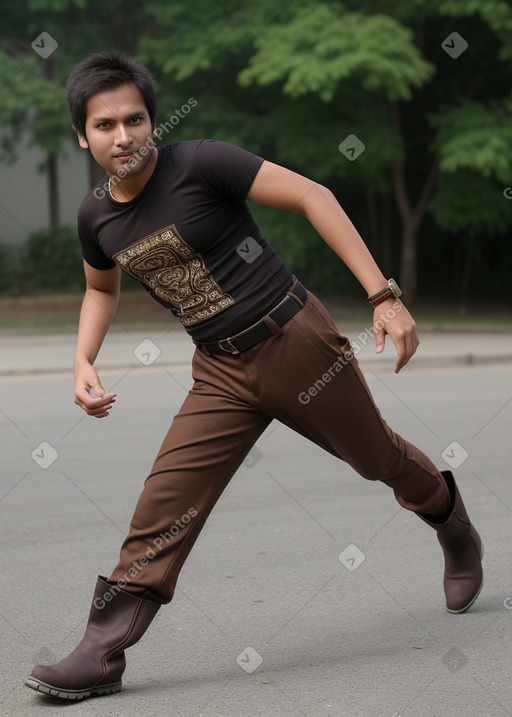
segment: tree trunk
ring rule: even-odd
[[[411,201],[407,187],[404,164],[400,159],[394,163],[392,171],[392,181],[394,196],[402,221],[402,254],[399,280],[404,296],[404,300],[409,304],[413,304],[417,300],[418,280],[417,251],[418,245],[418,233],[420,225],[425,213],[427,203],[433,191],[440,161],[436,155],[433,161],[424,181],[420,194],[415,204]],[[398,105],[394,105],[392,109],[393,122],[402,136],[401,123]]]
[[[59,198],[58,175],[58,159],[56,155],[49,154],[47,157],[46,163],[48,182],[48,198],[49,202],[48,206],[49,212],[49,225],[50,229],[54,229],[60,224]]]
[[[48,205],[49,229],[55,229],[60,223],[59,189],[58,182],[58,157],[54,154],[48,154],[46,160],[46,165],[48,181]],[[54,66],[54,58],[50,56],[44,61],[43,72],[47,79],[53,80],[55,75]]]
[[[382,247],[381,256],[381,266],[384,273],[388,275],[390,271],[391,255],[391,197],[389,192],[382,195],[382,205],[381,214],[382,218],[381,227],[381,243]]]
[[[409,304],[413,304],[417,298],[418,280],[417,257],[417,243],[418,235],[416,223],[411,221],[404,224],[402,234],[402,249],[400,269],[400,277],[399,282],[403,292],[405,301]]]
[[[374,190],[368,188],[365,193],[366,195],[366,199],[368,222],[368,231],[370,250],[372,254],[380,265],[381,260],[380,253],[379,230],[379,220],[376,199]]]
[[[417,300],[418,278],[417,254],[418,246],[418,234],[420,225],[425,213],[427,203],[432,193],[437,175],[439,162],[436,156],[427,175],[417,202],[414,206],[409,198],[406,186],[404,164],[400,161],[395,162],[393,169],[393,185],[395,198],[401,217],[403,226],[402,231],[402,254],[399,280],[404,294],[404,300],[411,304]]]

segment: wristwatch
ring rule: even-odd
[[[401,297],[402,293],[396,281],[392,278],[388,280],[386,287],[373,295],[368,297],[368,300],[374,308],[384,301],[392,296],[395,298]]]

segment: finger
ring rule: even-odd
[[[75,403],[81,407],[88,415],[96,415],[103,414],[112,408],[112,406],[116,399],[116,394],[111,393],[107,394],[105,393],[102,397],[94,398],[90,395],[90,392],[85,389],[78,389],[75,394]]]
[[[101,398],[105,396],[106,392],[104,388],[98,383],[97,383],[88,389],[89,395],[93,398]]]
[[[397,375],[401,369],[406,365],[410,357],[408,357],[405,351],[405,350],[401,351],[397,351],[397,359],[395,363],[394,370],[394,371]]]
[[[417,344],[411,335],[407,335],[396,344],[397,355],[397,359],[395,363],[394,372],[397,373],[408,363],[416,351]]]
[[[101,413],[93,414],[92,417],[100,419],[101,418],[108,417],[110,414],[109,410],[107,410]]]
[[[377,354],[380,354],[384,350],[385,342],[385,333],[383,328],[378,328],[374,326],[374,333],[375,349]]]
[[[116,398],[116,394],[110,393],[106,393],[100,397],[94,397],[85,389],[79,389],[76,393],[77,402],[85,406],[90,409],[100,408],[104,407],[108,404],[115,402]]]
[[[107,404],[109,405],[95,407],[91,409],[84,406],[83,409],[90,417],[100,418],[108,416],[112,408],[112,404]]]
[[[406,337],[406,350],[409,361],[416,352],[419,344],[419,340],[415,326],[410,333]]]
[[[417,349],[420,344],[420,340],[418,335],[416,327],[415,326],[413,331],[414,345],[414,351],[416,352]]]

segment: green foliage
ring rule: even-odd
[[[504,196],[504,187],[495,182],[488,181],[477,173],[463,169],[449,173],[443,173],[439,180],[436,192],[429,204],[429,210],[433,216],[439,228],[450,235],[459,234],[480,239],[491,231],[496,234],[509,233],[512,227],[512,220],[511,201]]]
[[[61,226],[54,230],[44,230],[35,232],[29,235],[21,251],[19,275],[19,285],[24,293],[32,293],[42,290],[79,290],[84,287],[83,270],[83,265],[76,227],[68,226]]]
[[[4,160],[13,161],[15,157],[15,148],[29,124],[33,115],[33,101],[41,92],[42,79],[38,70],[37,57],[11,56],[0,49],[0,124],[2,131],[0,138],[0,158]]]
[[[12,247],[1,242],[0,243],[0,292],[5,292],[14,289],[15,275],[14,253]]]
[[[75,7],[83,9],[87,8],[88,0],[29,0],[28,7],[30,11],[52,12],[62,12]]]
[[[342,295],[354,289],[362,291],[348,270],[345,269],[334,253],[321,239],[304,217],[300,215],[254,204],[251,208],[265,238],[286,261],[292,271],[304,280],[312,291]]]
[[[372,249],[391,267],[399,266],[399,238],[402,232],[396,187],[391,180],[397,160],[404,164],[409,205],[414,210],[433,159],[439,158],[439,175],[418,233],[423,285],[447,279],[466,287],[477,261],[489,266],[489,287],[512,261],[512,247],[508,241],[499,242],[502,260],[496,268],[479,248],[510,233],[512,202],[503,198],[503,190],[512,184],[512,6],[508,0],[301,0],[279,6],[272,0],[238,0],[177,2],[118,0],[18,0],[4,15],[0,36],[0,160],[13,159],[24,131],[30,132],[32,143],[55,155],[61,153],[65,138],[72,136],[64,95],[65,80],[73,65],[90,52],[119,48],[129,51],[152,69],[158,90],[159,122],[167,120],[192,96],[198,105],[162,138],[162,143],[207,136],[234,142],[331,187],[358,227],[371,234]],[[353,280],[302,218],[258,207],[254,211],[270,241],[311,286],[345,290]],[[60,47],[47,61],[39,58],[29,46],[43,29],[56,39]],[[355,134],[367,147],[355,163],[347,160],[337,148],[348,134]],[[457,60],[450,57],[440,43],[454,30],[468,41],[468,48]],[[434,233],[436,257],[447,257],[446,261],[428,262]],[[40,255],[37,262],[27,260],[37,275],[47,259]],[[457,268],[465,255],[463,271]]]
[[[431,124],[438,131],[432,147],[437,150],[441,158],[441,171],[452,172],[462,169],[469,169],[478,172],[485,178],[493,177],[504,183],[510,180],[512,173],[512,98],[504,102],[492,102],[487,105],[466,99],[460,101],[455,105],[444,107],[434,116],[430,118]]]
[[[276,24],[256,39],[256,53],[250,58],[249,66],[238,75],[243,87],[255,82],[265,85],[283,81],[283,92],[294,98],[307,93],[317,93],[323,101],[329,102],[336,96],[342,81],[351,80],[357,82],[364,91],[381,94],[389,100],[411,100],[413,88],[420,87],[432,76],[434,67],[422,58],[414,44],[412,31],[388,16],[344,12],[329,5],[320,3],[299,9],[294,19],[286,24]]]
[[[437,0],[439,4],[439,10],[442,15],[457,17],[479,16],[480,20],[488,25],[502,43],[498,51],[501,58],[505,60],[512,60],[512,6],[508,0],[463,0]]]
[[[164,4],[159,0],[150,0],[145,5],[145,16],[154,32],[141,34],[139,48],[141,60],[159,68],[166,77],[172,76],[173,80],[180,82],[193,76],[207,76],[209,80],[222,72],[230,75],[230,64],[234,57],[246,59],[250,55],[255,38],[276,21],[292,17],[294,10],[288,7],[276,7],[273,0],[245,0],[242,4],[236,0],[225,0],[221,3],[214,3],[207,0],[196,0],[192,5],[185,3]]]
[[[37,94],[34,95],[34,99],[37,103],[37,113],[34,117],[32,126],[33,138],[32,142],[49,154],[58,155],[63,155],[63,138],[70,138],[75,139],[68,116],[65,88],[63,84],[44,82],[40,80]]]

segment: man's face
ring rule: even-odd
[[[152,129],[148,112],[142,95],[136,85],[130,83],[98,93],[89,98],[86,107],[86,137],[78,135],[81,148],[89,148],[95,160],[112,176],[118,174],[121,169],[121,176],[135,176],[143,172],[150,161],[154,152],[151,141]],[[143,147],[148,147],[147,151],[137,152]]]

